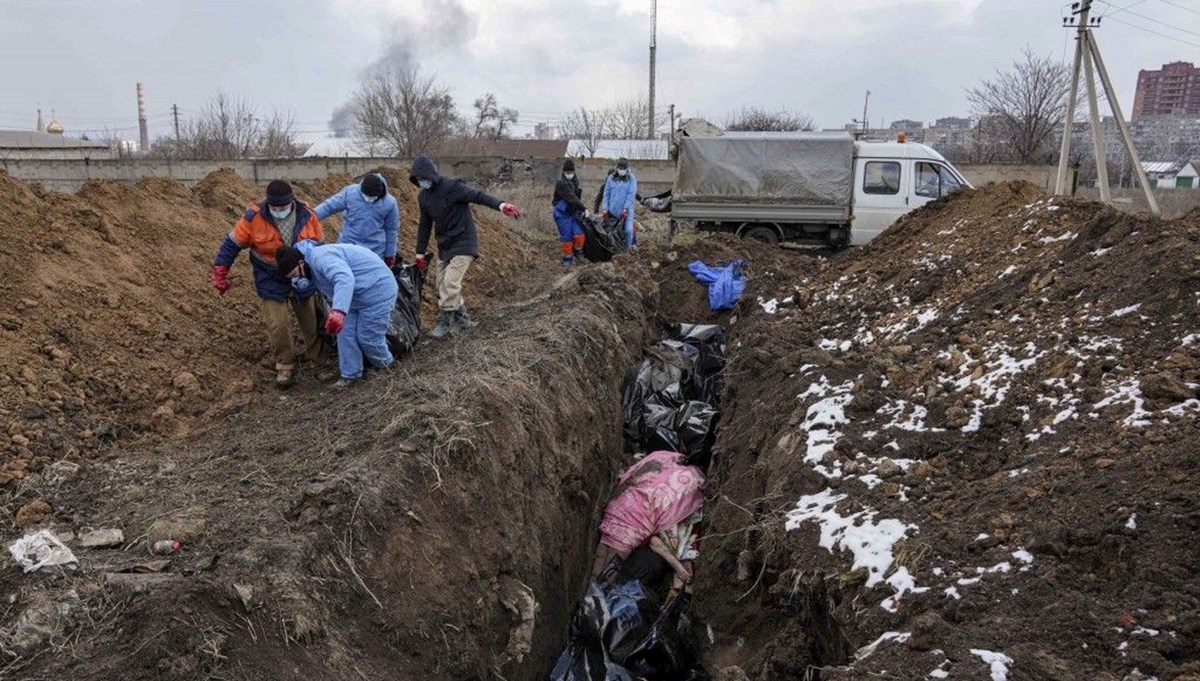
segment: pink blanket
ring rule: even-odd
[[[602,542],[624,556],[633,550],[647,543],[654,535],[673,527],[702,507],[704,476],[698,467],[682,464],[683,455],[675,452],[658,451],[647,455],[624,472],[611,501],[606,508],[604,519],[600,526]]]

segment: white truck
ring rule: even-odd
[[[676,136],[677,176],[669,197],[658,197],[656,207],[670,209],[671,233],[690,226],[702,231],[726,232],[774,244],[785,242],[832,248],[865,244],[909,211],[970,184],[936,151],[925,145],[905,142],[902,134],[896,142],[856,141],[849,132],[803,132],[781,133],[722,132],[709,126],[704,133]]]

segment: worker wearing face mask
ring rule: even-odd
[[[285,387],[293,383],[297,356],[289,328],[289,306],[294,310],[304,341],[303,353],[320,373],[321,345],[317,332],[316,287],[294,288],[291,280],[276,269],[276,250],[303,240],[323,241],[323,229],[315,213],[303,202],[296,199],[289,183],[283,180],[275,180],[268,185],[265,200],[251,204],[219,247],[212,269],[212,285],[223,296],[233,285],[227,276],[240,250],[249,248],[256,293],[262,301],[262,320],[267,329],[275,361],[277,386]]]
[[[427,251],[431,232],[436,238],[438,265],[436,277],[439,301],[439,314],[436,326],[431,332],[432,337],[441,338],[451,331],[463,331],[470,327],[471,323],[462,293],[463,280],[470,265],[479,255],[479,240],[470,205],[477,204],[494,209],[513,219],[521,218],[521,210],[513,204],[504,202],[456,178],[439,174],[434,163],[426,155],[414,159],[409,180],[419,188],[418,201],[420,212],[416,249],[416,266],[423,271],[427,266]]]
[[[333,196],[316,206],[315,211],[318,219],[323,220],[333,215],[345,212],[338,242],[362,246],[376,253],[391,268],[395,263],[399,222],[399,210],[397,202],[388,192],[386,180],[379,173],[368,173],[357,183],[349,185]]]
[[[582,191],[575,173],[575,165],[573,159],[566,159],[563,164],[561,177],[556,182],[553,200],[553,217],[559,232],[562,263],[564,267],[569,267],[581,254],[585,241],[585,234],[581,220],[586,216],[586,208],[581,199]]]
[[[626,243],[629,248],[636,244],[634,232],[634,206],[637,195],[637,181],[635,176],[629,168],[628,161],[624,158],[619,158],[616,164],[615,172],[609,175],[605,182],[602,201],[603,217],[619,216],[625,226]]]

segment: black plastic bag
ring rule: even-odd
[[[316,325],[319,342],[323,345],[327,357],[334,358],[337,356],[337,344],[335,335],[329,334],[325,331],[325,324],[330,311],[328,303],[320,293],[313,294],[315,298],[316,320]]]
[[[717,410],[708,403],[699,401],[690,401],[675,410],[673,425],[673,432],[681,448],[676,450],[685,454],[685,462],[690,465],[695,465],[706,471],[710,462],[712,447],[715,441],[715,431],[719,415]]]
[[[702,679],[708,677],[699,666],[690,644],[691,624],[685,612],[691,598],[685,594],[680,594],[671,599],[663,606],[645,638],[640,643],[624,660],[624,667],[635,677],[655,681],[677,681],[681,679]]]
[[[393,270],[399,290],[395,305],[391,313],[385,338],[390,351],[397,357],[412,351],[420,338],[420,292],[423,280],[423,273],[414,265],[400,265]]]
[[[692,372],[700,353],[691,346],[681,342],[664,341],[650,349],[641,364],[627,375],[623,398],[624,417],[623,430],[626,446],[628,450],[665,449],[678,450],[678,437],[665,438],[668,446],[658,446],[665,439],[654,435],[662,428],[672,429],[674,419],[661,412],[663,407],[670,407],[672,411],[683,405],[689,398],[686,392],[695,392],[697,383]],[[654,425],[647,425],[647,417],[653,419]]]
[[[696,350],[697,356],[693,366],[695,386],[695,393],[689,397],[718,407],[720,395],[723,388],[723,372],[725,365],[725,353],[726,335],[722,327],[714,325],[702,325],[680,324],[672,328],[668,335],[673,340],[688,345]]]
[[[618,216],[610,216],[606,219],[596,216],[583,221],[585,236],[584,255],[590,262],[606,262],[611,260],[613,256],[626,250],[627,245],[623,219]]]

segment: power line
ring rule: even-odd
[[[1160,37],[1193,47],[1200,48],[1200,43],[1195,43],[1153,30],[1139,25],[1124,21],[1115,17],[1110,17],[1112,21],[1156,35]]]
[[[1200,33],[1177,27],[1169,23],[1160,21],[1151,17],[1135,12],[1129,10],[1129,8],[1141,3],[1135,3],[1125,8],[1118,8],[1123,11],[1129,14],[1147,21],[1164,26],[1171,29],[1197,37],[1200,37]],[[1108,6],[1113,6],[1105,0],[1099,0]]]
[[[1162,0],[1164,3],[1194,14],[1200,15],[1200,11],[1187,7],[1171,0]]]

